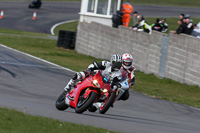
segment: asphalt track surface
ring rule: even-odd
[[[0,9],[4,9],[4,17],[5,18],[0,21],[0,27],[3,28],[14,29],[26,31],[35,32],[46,33],[50,33],[50,30],[53,25],[60,22],[70,20],[75,20],[79,18],[80,7],[80,3],[74,2],[43,2],[42,8],[38,9],[29,9],[28,6],[30,2],[0,2]],[[32,19],[34,11],[36,11],[36,19],[34,22]]]
[[[57,23],[69,20],[75,20],[79,19],[80,5],[82,5],[78,2],[43,2],[41,9],[28,9],[29,1],[26,2],[0,2],[0,9],[5,11],[4,12],[4,19],[0,20],[0,28],[5,28],[21,30],[35,32],[46,33],[50,33],[50,30],[53,25]],[[200,8],[177,7],[158,6],[144,5],[134,5],[134,10],[137,11],[145,17],[179,17],[179,14],[182,13],[189,14],[193,17],[200,17]],[[36,21],[32,21],[33,13],[35,10],[37,14]]]
[[[87,111],[82,114],[76,114],[73,109],[68,109],[65,111],[57,111],[54,104],[57,98],[68,81],[74,73],[70,71],[66,70],[61,67],[50,64],[4,47],[0,45],[0,106],[5,107],[12,108],[35,115],[44,116],[64,121],[105,128],[111,130],[129,133],[199,133],[200,129],[199,122],[200,124],[200,110],[184,105],[162,100],[150,97],[133,91],[128,101],[119,101],[114,104],[114,108],[109,109],[106,114],[102,115],[97,112],[93,113]],[[37,30],[37,25],[34,29],[41,33],[41,29]]]

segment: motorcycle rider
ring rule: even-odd
[[[135,25],[138,27],[132,27],[133,31],[141,31],[151,34],[152,32],[151,26],[147,23],[143,16],[144,15],[139,15],[138,18],[138,25]]]
[[[125,53],[122,56],[122,61],[123,59],[122,66],[120,69],[120,72],[122,77],[120,81],[118,82],[117,87],[123,89],[124,91],[124,92],[117,100],[116,98],[116,102],[118,100],[122,100],[124,101],[128,99],[130,94],[129,93],[129,88],[134,85],[135,81],[135,75],[136,69],[133,65],[132,67],[133,58],[131,54]],[[96,111],[96,109],[100,108],[101,104],[101,102],[95,102],[97,103],[93,103],[93,107],[91,108],[93,108],[91,112]],[[128,83],[124,82],[123,81],[127,80],[128,77]],[[124,75],[129,75],[127,76],[122,76]],[[113,107],[113,104],[110,106]]]
[[[42,2],[41,0],[36,0],[32,1],[32,2],[29,6],[29,8],[38,8],[39,10],[40,6],[41,8]]]
[[[163,29],[162,27],[162,32],[167,32],[168,28],[168,24],[166,22],[166,18],[164,16],[160,22],[158,22],[162,25]]]
[[[127,53],[125,53],[122,55],[123,65],[122,63],[122,68],[119,70],[125,70],[128,74],[129,82],[128,80],[129,86],[129,88],[134,85],[135,81],[135,76],[136,68],[132,65],[133,59],[132,55]],[[129,97],[129,91],[128,88],[120,98],[119,100],[127,100]]]
[[[114,78],[118,80],[119,81],[120,81],[122,77],[121,76],[120,69],[122,65],[122,56],[118,54],[114,54],[111,58],[109,63],[109,61],[102,61],[99,63],[98,64],[99,68],[97,68],[97,67],[93,65],[95,64],[90,64],[86,70],[79,72],[77,72],[74,76],[68,83],[64,89],[66,91],[70,92],[73,88],[77,82],[81,81],[87,77],[88,75],[89,77],[90,72],[96,70],[100,69],[101,71],[102,69],[102,75],[103,75],[109,80],[112,82],[114,79]]]

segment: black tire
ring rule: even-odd
[[[40,4],[36,4],[35,7],[38,9],[40,9]]]
[[[107,103],[105,103],[103,108],[101,110],[101,106],[99,109],[99,113],[104,114],[105,114],[110,107],[113,103],[116,95],[116,92],[113,91],[110,96],[110,97],[107,98]]]
[[[91,105],[88,109],[89,112],[95,112],[97,109],[95,106]]]
[[[93,103],[98,95],[96,94],[98,93],[92,92],[91,92],[88,97],[83,100],[78,100],[77,107],[76,105],[75,112],[80,114],[87,110]],[[78,96],[80,97],[83,95]]]
[[[57,109],[62,111],[67,109],[68,107],[69,106],[65,103],[65,99],[67,92],[65,91],[63,91],[56,101],[55,105]]]

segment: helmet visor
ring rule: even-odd
[[[117,62],[113,61],[112,64],[112,68],[116,70],[121,68],[122,64],[122,62]]]
[[[132,64],[132,62],[124,62],[123,64],[126,66],[131,66]]]

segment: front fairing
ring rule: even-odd
[[[83,80],[83,81],[77,84],[76,86],[72,91],[68,93],[67,97],[74,97],[74,101],[70,100],[69,105],[75,108],[76,108],[76,107],[78,100],[80,94],[82,90],[86,89],[90,91],[87,92],[85,92],[89,94],[92,90],[93,91],[99,95],[99,96],[103,94],[102,93],[101,89],[107,89],[109,92],[110,88],[110,84],[107,82],[106,84],[102,77],[101,72],[102,71],[98,71],[94,76],[91,75]],[[97,80],[98,84],[94,84],[93,81],[96,80]]]

